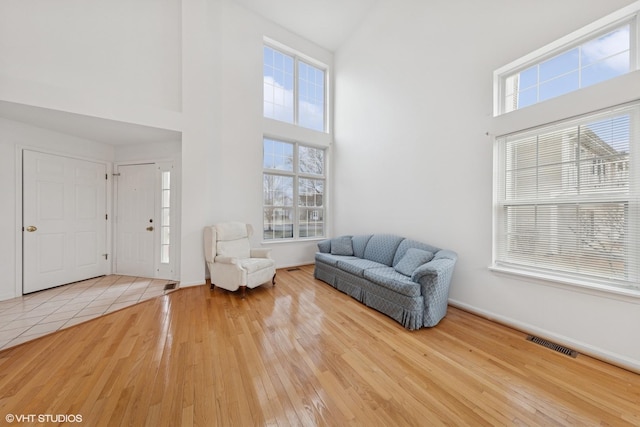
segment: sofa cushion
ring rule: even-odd
[[[403,258],[406,253],[407,249],[414,248],[424,250],[431,253],[436,254],[441,250],[434,246],[430,245],[410,239],[404,239],[398,247],[395,255],[394,260],[392,265],[394,266]]]
[[[328,239],[318,242],[317,244],[319,252],[326,253],[330,253],[331,249],[331,241]]]
[[[328,253],[317,252],[315,255],[315,260],[329,265],[336,266],[339,260],[352,259],[357,259],[356,257],[350,256],[333,255]]]
[[[366,269],[371,268],[378,268],[383,266],[381,264],[374,261],[363,259],[356,258],[352,259],[339,259],[336,266],[342,270],[360,277],[364,277],[363,274]]]
[[[372,282],[381,286],[407,296],[412,297],[420,296],[421,292],[420,284],[414,282],[404,275],[398,272],[392,267],[388,267],[371,268],[364,271],[364,277]]]
[[[359,258],[364,258],[364,252],[367,244],[372,235],[361,235],[357,236],[352,236],[353,255]]]
[[[432,252],[414,248],[409,248],[404,255],[400,260],[394,267],[396,271],[406,276],[410,277],[416,268],[425,263],[433,259],[434,255]]]
[[[350,236],[344,236],[331,239],[331,254],[336,255],[343,255],[352,256],[353,252],[352,241]]]
[[[364,252],[364,258],[387,266],[391,266],[397,249],[400,244],[405,238],[393,235],[381,234],[376,234],[369,239]]]

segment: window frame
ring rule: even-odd
[[[640,1],[636,2],[588,25],[494,71],[493,76],[493,102],[494,115],[487,133],[494,145],[492,261],[489,269],[495,272],[538,280],[541,285],[552,286],[567,290],[577,291],[604,297],[636,302],[640,297],[640,290],[627,287],[605,281],[601,281],[549,271],[545,271],[497,263],[497,247],[499,237],[498,204],[500,152],[494,148],[498,138],[552,125],[566,121],[639,102],[640,96],[636,91],[629,91],[629,87],[640,87],[640,38],[639,23]],[[523,70],[538,62],[542,62],[566,49],[570,49],[588,40],[593,39],[633,20],[630,33],[630,62],[629,72],[601,82],[506,113],[502,113],[501,97],[504,89],[501,78],[518,70]],[[640,170],[640,135],[637,128],[632,131],[630,167]],[[635,187],[637,195],[640,190],[640,172],[631,170],[630,185]],[[640,206],[635,200],[631,209],[639,219]],[[631,244],[640,247],[640,229]],[[640,118],[637,122],[632,125],[640,127]]]
[[[262,240],[269,243],[299,241],[317,240],[326,238],[327,234],[327,181],[327,165],[328,147],[319,146],[299,141],[282,138],[277,136],[263,135],[263,170],[262,177],[263,189],[262,212],[263,222]],[[292,226],[293,230],[291,237],[273,238],[265,238],[264,232],[265,222],[265,209],[277,207],[274,205],[270,207],[265,205],[264,190],[264,184],[265,176],[276,176],[289,177],[293,179],[292,198],[293,201],[291,207],[293,214]],[[322,206],[313,208],[316,211],[322,211],[322,222],[323,226],[321,235],[300,237],[300,211],[309,208],[300,205],[300,179],[310,179],[323,181]],[[292,165],[292,171],[264,167],[264,163],[265,153],[264,148],[266,139],[281,143],[291,144],[293,148]],[[300,147],[312,148],[323,152],[323,166],[322,175],[313,174],[300,171]]]
[[[264,88],[263,91],[263,118],[289,124],[298,127],[312,131],[324,133],[329,133],[329,90],[329,66],[312,58],[275,41],[265,37],[263,41],[263,53],[265,46],[293,59],[293,121],[289,122],[266,116],[264,106]],[[323,82],[323,121],[322,130],[307,127],[300,124],[300,101],[299,78],[299,65],[301,62],[322,71],[324,75]],[[264,53],[263,55],[263,82],[264,80]]]
[[[543,142],[541,138],[553,134],[560,135],[574,128],[588,128],[589,123],[629,115],[629,148],[627,168],[620,171],[631,171],[640,168],[640,150],[636,149],[640,140],[640,100],[632,103],[615,106],[581,116],[569,118],[560,122],[552,123],[495,138],[494,145],[494,232],[492,269],[507,272],[547,279],[568,284],[604,289],[618,293],[640,295],[640,263],[634,262],[640,252],[640,218],[637,214],[640,210],[638,201],[640,194],[639,175],[630,173],[626,180],[628,186],[595,193],[588,191],[594,183],[575,181],[581,188],[574,193],[571,182],[563,182],[558,186],[541,188],[555,190],[556,195],[532,196],[525,192],[514,196],[511,191],[517,184],[507,175],[515,171],[527,169],[542,171],[554,163],[537,164],[514,169],[513,162],[517,145],[527,140],[536,140],[536,147]],[[622,279],[612,274],[608,277],[595,274],[572,272],[558,268],[558,263],[552,262],[540,266],[535,265],[540,255],[533,247],[531,256],[522,256],[517,261],[519,249],[513,249],[514,242],[507,237],[518,224],[509,222],[507,210],[521,208],[561,210],[570,207],[588,212],[590,207],[604,204],[625,204],[624,231],[631,238],[623,240],[624,252],[624,270],[629,279]],[[558,238],[549,240],[547,235],[539,242],[543,245],[553,242],[560,247],[571,244],[558,237],[559,223],[548,224],[558,230],[549,236]],[[575,163],[577,174],[590,159],[586,158],[565,160],[565,166]],[[571,147],[571,142],[563,140],[563,144],[557,146],[560,152]],[[558,190],[566,185],[570,185],[564,195],[557,194]],[[538,179],[550,178],[543,175],[537,176],[534,186],[538,187]],[[544,224],[535,226],[534,231],[544,230]],[[593,163],[592,174],[597,174],[597,164]],[[586,255],[587,251],[576,250],[576,254]],[[542,153],[536,148],[536,158]]]
[[[518,59],[494,71],[493,80],[493,117],[498,116],[523,109],[517,109],[506,111],[506,80],[511,76],[567,52],[589,41],[594,40],[618,28],[628,24],[630,28],[629,65],[629,70],[627,74],[639,69],[640,56],[639,52],[640,48],[640,0],[628,6],[602,18]],[[549,100],[546,99],[522,108],[526,108]],[[582,90],[583,86],[569,93]]]

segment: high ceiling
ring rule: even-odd
[[[368,13],[379,0],[232,0],[294,33],[330,51],[335,51],[350,37]],[[0,117],[27,123],[52,130],[113,145],[180,140],[180,132],[91,117],[44,108],[19,104],[0,100]]]
[[[128,123],[66,112],[4,101],[0,101],[0,117],[71,135],[78,137],[112,145],[126,145],[134,143],[138,144],[145,143],[180,141],[180,132]]]
[[[378,0],[233,0],[264,17],[330,51],[335,51],[354,31]]]

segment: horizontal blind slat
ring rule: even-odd
[[[616,108],[550,126],[497,138],[496,144],[498,164],[496,220],[496,263],[541,271],[575,275],[581,278],[627,286],[638,287],[640,264],[640,225],[639,186],[634,180],[638,154],[634,157],[630,148],[640,143],[639,103],[621,108]]]

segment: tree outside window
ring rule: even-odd
[[[323,237],[325,233],[324,215],[325,191],[325,150],[294,143],[265,138],[263,144],[264,151],[263,162],[263,239],[270,240]]]

